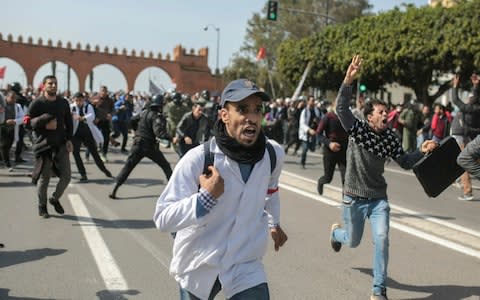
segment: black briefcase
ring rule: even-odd
[[[422,158],[413,166],[413,170],[417,178],[423,187],[427,195],[431,197],[436,197],[447,188],[460,176],[465,172],[456,162],[456,160],[461,151],[457,143],[453,137],[449,136],[442,140],[436,149]]]

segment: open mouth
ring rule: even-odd
[[[383,124],[387,124],[387,119],[383,119],[382,122]]]
[[[255,137],[255,135],[257,131],[258,130],[254,127],[248,127],[243,130],[243,135],[245,135],[247,137],[251,138]]]

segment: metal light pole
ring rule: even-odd
[[[208,28],[211,27],[216,30],[217,34],[217,42],[216,59],[216,66],[215,75],[218,75],[219,73],[219,55],[220,37],[220,28],[215,26],[214,24],[208,24],[204,27],[204,31],[208,31]]]

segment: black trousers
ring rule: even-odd
[[[84,144],[92,156],[97,166],[102,172],[107,173],[108,171],[103,163],[97,150],[97,146],[95,141],[88,126],[83,123],[77,130],[75,134],[72,138],[73,150],[73,154],[78,171],[80,175],[85,176],[86,172],[82,159],[80,155],[80,148],[82,143]]]
[[[337,152],[332,152],[331,150],[324,146],[323,161],[324,171],[324,175],[319,179],[319,183],[324,184],[330,183],[333,177],[336,165],[338,164],[339,169],[341,175],[342,185],[344,184],[346,168],[346,150],[347,146],[342,144],[342,149]]]
[[[110,122],[109,120],[102,120],[98,122],[97,126],[100,130],[104,139],[104,142],[102,146],[102,151],[103,155],[106,155],[108,151],[110,136],[111,131]]]
[[[21,158],[21,154],[24,148],[26,148],[24,141],[24,138],[26,131],[23,125],[20,125],[19,128],[19,139],[16,144],[15,155],[16,159],[20,159]]]
[[[118,175],[116,179],[117,186],[124,183],[137,164],[145,157],[149,158],[160,166],[168,179],[171,177],[172,171],[171,167],[169,163],[166,159],[162,152],[158,149],[158,144],[146,143],[141,140],[137,141],[134,141],[129,155],[126,163]]]
[[[6,167],[11,167],[10,159],[9,154],[14,141],[14,136],[15,128],[14,126],[0,125],[0,146],[2,158],[5,163]]]

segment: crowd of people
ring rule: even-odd
[[[121,91],[113,93],[105,86],[92,93],[58,94],[56,76],[45,76],[40,90],[23,89],[17,82],[0,94],[0,155],[5,166],[11,172],[16,164],[26,164],[23,154],[29,143],[33,154],[31,178],[37,189],[39,217],[48,218],[48,202],[59,215],[65,213],[60,198],[71,180],[69,152],[72,152],[82,184],[88,180],[80,146],[85,145],[85,160],[91,156],[99,170],[109,178],[115,177],[108,169],[108,154],[112,147],[120,147],[120,153],[128,153],[123,167],[116,177],[109,197],[116,200],[118,190],[142,158],[147,157],[159,165],[165,174],[167,184],[158,200],[154,216],[155,225],[163,231],[170,232],[175,239],[171,271],[180,286],[181,299],[212,299],[222,288],[229,299],[270,299],[262,261],[267,235],[271,235],[277,251],[288,239],[280,224],[278,182],[285,157],[291,148],[303,170],[307,167],[307,153],[322,147],[324,172],[317,180],[317,191],[322,196],[325,185],[331,182],[336,166],[340,170],[343,192],[343,225],[336,223],[331,226],[330,238],[332,250],[339,252],[342,246],[356,247],[361,242],[366,218],[370,219],[374,243],[374,255],[372,299],[387,299],[386,288],[388,257],[389,205],[383,172],[386,161],[392,158],[403,168],[410,168],[426,153],[433,151],[446,136],[453,136],[463,151],[457,162],[467,171],[461,178],[463,190],[460,200],[473,200],[470,174],[479,179],[480,137],[480,122],[479,77],[474,73],[470,79],[472,92],[464,103],[459,96],[460,76],[452,78],[452,104],[447,107],[435,102],[433,108],[411,101],[393,106],[377,99],[365,99],[365,94],[353,102],[353,83],[361,69],[362,58],[355,56],[349,66],[335,101],[318,101],[314,96],[272,99],[252,82],[245,79],[234,80],[228,84],[221,95],[212,95],[206,90],[191,96],[174,91],[150,96]],[[179,156],[179,161],[173,170],[160,149],[162,143],[167,147],[172,147]],[[48,196],[49,179],[55,175],[59,178],[52,194]],[[132,148],[127,149],[129,132],[133,132]],[[247,200],[249,204],[239,212],[238,206]],[[11,151],[15,156],[13,165],[10,157]]]

